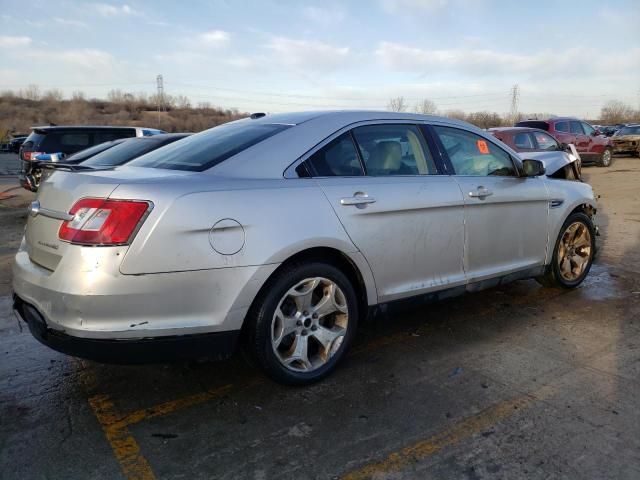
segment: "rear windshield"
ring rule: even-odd
[[[164,148],[151,152],[131,162],[131,166],[193,171],[204,171],[218,164],[244,150],[290,127],[290,125],[263,124],[241,121],[218,126],[169,145]]]
[[[548,131],[549,127],[548,123],[543,121],[521,121],[515,124],[516,127],[528,127],[541,129],[547,131]]]
[[[114,146],[118,145],[120,141],[109,141],[111,142],[106,142],[87,148],[76,153],[70,156],[64,160],[79,162],[83,161]]]
[[[143,139],[131,139],[93,156],[82,163],[82,165],[91,166],[115,166],[123,164],[148,152],[160,147],[160,143]]]
[[[29,142],[24,149],[33,149],[47,153],[51,153],[62,152],[66,154],[71,154],[87,148],[91,146],[121,138],[135,137],[135,129],[131,128],[121,128],[119,129],[85,129],[63,130],[35,130],[28,138]]]

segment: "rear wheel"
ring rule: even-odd
[[[547,272],[544,276],[537,279],[544,286],[557,286],[565,288],[574,288],[581,284],[586,277],[591,267],[595,252],[595,229],[591,220],[586,214],[579,212],[570,215],[563,225],[556,243],[552,260]]]
[[[272,278],[255,301],[247,319],[247,348],[259,367],[269,376],[279,382],[292,385],[301,385],[320,380],[332,372],[350,345],[357,327],[358,309],[356,293],[348,278],[337,268],[329,263],[311,262],[286,266]]]
[[[612,161],[612,152],[610,148],[606,148],[601,157],[599,162],[599,166],[602,167],[608,167],[611,165]]]

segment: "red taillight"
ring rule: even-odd
[[[37,156],[42,154],[42,152],[30,151],[26,151],[22,152],[23,160],[28,161],[35,161],[35,160]]]
[[[74,215],[73,219],[62,223],[59,232],[59,239],[73,243],[92,245],[109,245],[128,244],[133,234],[151,205],[146,201],[112,200],[93,198],[81,199],[74,204],[69,213]]]

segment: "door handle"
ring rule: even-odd
[[[340,204],[344,206],[355,206],[361,208],[369,204],[375,203],[377,199],[370,197],[366,194],[362,192],[357,192],[351,197],[340,198]]]
[[[476,191],[471,191],[467,194],[471,197],[478,198],[482,199],[493,194],[493,192],[486,188],[482,186],[481,186],[476,189]]]

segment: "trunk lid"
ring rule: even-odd
[[[158,169],[122,168],[114,170],[103,170],[75,172],[59,170],[54,171],[40,186],[36,199],[28,217],[25,233],[25,242],[30,259],[35,263],[49,270],[54,271],[67,250],[72,245],[59,239],[59,229],[63,222],[63,218],[77,201],[83,198],[108,198],[118,186],[124,183],[146,183],[177,176],[176,172]]]

